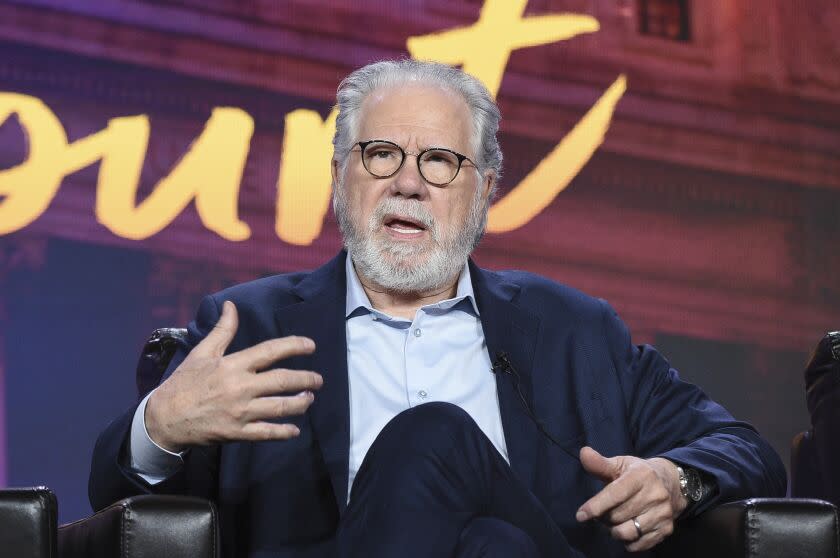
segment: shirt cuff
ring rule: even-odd
[[[184,465],[183,457],[186,452],[177,453],[169,451],[155,443],[148,434],[145,423],[145,410],[151,392],[141,402],[135,412],[132,423],[128,452],[128,456],[131,469],[146,482],[153,485],[157,484],[169,478],[180,470]]]

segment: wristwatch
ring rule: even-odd
[[[687,499],[689,503],[695,503],[700,501],[704,495],[704,489],[702,481],[698,472],[692,468],[686,468],[676,465],[679,478],[680,489],[683,496]]]

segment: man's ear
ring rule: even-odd
[[[484,173],[482,177],[482,183],[481,187],[483,188],[482,197],[484,200],[488,201],[494,187],[496,179],[496,175],[495,171],[488,169]]]
[[[334,157],[331,162],[331,172],[333,184],[336,185],[338,184],[339,163]]]

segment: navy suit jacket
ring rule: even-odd
[[[520,376],[522,392],[549,433],[573,453],[586,444],[606,455],[661,456],[705,472],[717,484],[717,493],[692,513],[724,501],[753,496],[782,496],[786,488],[785,470],[778,456],[750,425],[736,420],[695,386],[681,381],[665,359],[649,346],[633,346],[627,329],[607,303],[533,274],[518,271],[490,272],[469,264],[490,359],[504,351]],[[345,328],[345,251],[314,272],[280,275],[238,285],[204,299],[188,332],[192,346],[201,340],[217,321],[224,300],[235,302],[241,324],[228,352],[238,351],[267,339],[295,334],[311,337],[318,346],[313,355],[288,359],[282,366],[319,371],[325,381],[308,413],[291,421],[300,426],[301,436],[288,441],[231,444],[189,450],[183,470],[157,486],[149,486],[124,466],[124,453],[134,409],[130,409],[101,433],[94,451],[89,489],[92,506],[97,510],[123,497],[144,493],[188,494],[210,498],[219,505],[223,548],[226,556],[317,558],[333,555],[336,525],[346,505],[349,445],[349,402]],[[575,510],[604,485],[584,472],[578,460],[548,442],[529,418],[509,375],[497,374],[497,388],[502,421],[512,469],[542,502],[572,543],[591,556],[619,556],[623,550],[597,521],[581,525],[574,520]],[[183,360],[187,351],[178,351],[167,374]]]

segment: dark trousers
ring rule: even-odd
[[[338,539],[341,557],[350,558],[480,558],[561,558],[582,556],[569,546],[564,536],[535,496],[515,477],[508,464],[468,414],[457,406],[445,403],[430,403],[415,407],[399,414],[386,425],[370,448],[354,481],[349,504],[339,528]]]

